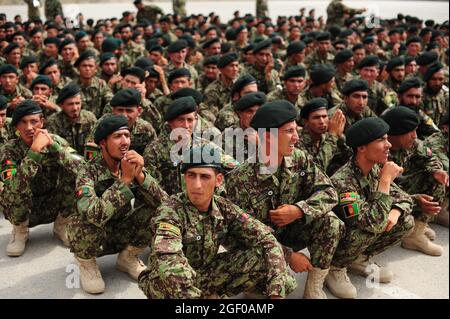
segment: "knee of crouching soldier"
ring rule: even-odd
[[[328,212],[325,216],[326,220],[327,220],[326,224],[330,233],[335,235],[338,239],[342,238],[345,232],[345,225],[343,221],[337,217],[337,215],[333,212]]]

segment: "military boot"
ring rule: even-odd
[[[436,234],[434,230],[427,225],[427,227],[425,229],[425,233],[424,233],[426,237],[427,237],[432,241],[434,241],[436,237]]]
[[[75,256],[75,257],[79,263],[80,269],[80,275],[81,285],[84,291],[91,294],[99,294],[105,292],[105,284],[103,280],[95,258],[85,259]]]
[[[370,261],[368,256],[360,255],[355,261],[350,264],[347,268],[350,273],[358,275],[365,277],[370,276],[368,275],[374,276],[374,280],[381,283],[390,283],[393,277],[393,272],[387,267],[383,267],[377,264]]]
[[[351,282],[350,278],[348,277],[346,268],[340,268],[331,266],[329,273],[325,280],[325,285],[330,291],[333,295],[339,298],[350,299],[354,299],[357,295],[357,291],[355,287]]]
[[[131,246],[127,246],[127,248],[122,251],[118,257],[116,266],[119,271],[126,272],[134,279],[137,280],[141,272],[147,268],[143,262],[142,262],[138,256],[139,253],[143,252],[144,248],[139,248]]]
[[[11,257],[16,257],[21,256],[24,252],[29,235],[28,220],[18,225],[13,225],[13,229],[12,231],[10,240],[7,246],[7,255]]]
[[[415,225],[413,231],[409,236],[405,237],[402,241],[402,247],[406,249],[421,251],[425,254],[432,256],[441,256],[444,249],[440,246],[431,242],[427,236],[425,236],[425,229],[427,225],[426,223],[421,221],[415,220]]]
[[[61,240],[66,247],[69,247],[70,245],[67,235],[66,231],[66,227],[68,223],[69,218],[64,218],[59,213],[54,222],[54,226],[53,231],[54,235]]]
[[[324,281],[327,276],[329,269],[314,268],[310,271],[309,271],[305,287],[303,299],[328,299],[323,289],[323,285]]]

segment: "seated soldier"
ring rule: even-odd
[[[33,94],[32,99],[40,106],[43,111],[44,117],[47,118],[53,114],[60,111],[60,107],[56,104],[56,97],[53,93],[52,84],[50,78],[44,75],[38,75],[32,82],[30,88]]]
[[[195,147],[184,153],[181,169],[186,186],[186,191],[172,196],[159,207],[156,215],[151,221],[152,232],[154,236],[152,242],[152,252],[149,258],[148,268],[139,277],[139,286],[148,298],[216,298],[235,295],[250,289],[256,289],[272,299],[284,298],[297,287],[295,280],[289,273],[283,255],[282,247],[271,233],[271,229],[242,211],[239,207],[223,197],[214,195],[216,189],[224,181],[224,173],[221,163],[221,155],[218,149],[205,145]],[[218,250],[221,245],[226,251]]]

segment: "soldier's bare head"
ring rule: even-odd
[[[217,170],[213,168],[209,167],[194,167],[189,169],[184,173],[184,177],[186,186],[186,191],[189,199],[192,203],[199,211],[204,212],[208,211],[213,196],[216,188],[221,186],[224,178],[223,174]]]

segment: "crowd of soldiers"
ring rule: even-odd
[[[24,254],[31,227],[54,222],[53,232],[78,260],[82,289],[91,294],[103,293],[106,287],[96,260],[101,256],[118,253],[117,269],[130,275],[148,298],[221,298],[242,293],[283,299],[298,286],[292,273],[308,272],[304,298],[326,298],[324,287],[339,298],[355,298],[358,294],[346,271],[366,277],[376,270],[376,281],[388,284],[394,275],[387,265],[375,265],[370,258],[399,243],[405,249],[439,257],[444,249],[433,241],[436,235],[429,223],[434,222],[448,227],[449,144],[448,67],[449,24],[398,14],[397,18],[381,20],[379,26],[366,26],[362,9],[351,9],[338,0],[330,1],[327,21],[302,7],[298,15],[272,18],[235,12],[233,19],[224,24],[217,14],[166,14],[137,0],[133,1],[138,11],[124,13],[122,17],[87,21],[84,26],[68,27],[59,15],[44,22],[34,16],[24,23],[18,15],[11,21],[0,13],[0,210],[13,228],[6,255],[16,257]],[[148,265],[142,262],[139,255],[150,246]]]

